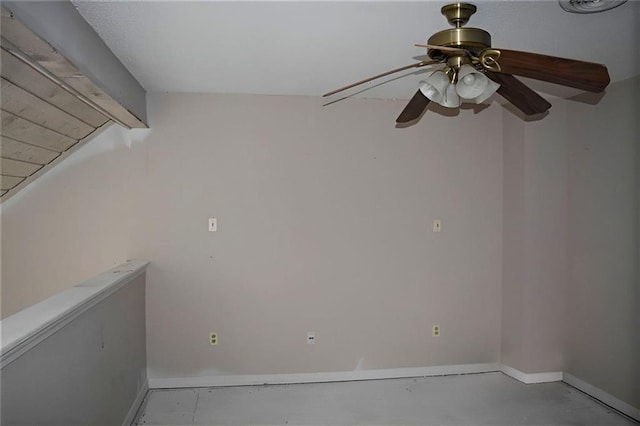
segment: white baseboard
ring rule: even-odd
[[[563,381],[576,388],[597,399],[615,409],[636,420],[640,421],[640,408],[633,407],[633,406],[590,384],[568,373],[563,373]]]
[[[496,363],[483,363],[410,368],[367,370],[315,373],[287,374],[252,375],[228,375],[208,376],[148,378],[148,389],[186,388],[191,387],[211,387],[276,384],[315,383],[417,377],[494,372],[499,371],[523,383],[528,384],[563,381],[571,385],[636,420],[640,420],[640,410],[616,398],[604,391],[581,380],[567,373],[559,372],[525,373],[507,365]],[[137,398],[128,418],[135,415],[144,398],[146,390]]]
[[[128,413],[123,422],[122,426],[130,426],[133,422],[137,413],[141,406],[149,390],[149,386],[146,380],[143,384],[130,408]]]
[[[179,377],[149,378],[149,388],[156,389],[195,387],[209,387],[275,384],[315,383],[326,382],[367,380],[447,375],[493,372],[500,371],[500,363],[484,363],[482,364],[467,364],[412,368],[385,369],[348,371],[317,373],[285,374],[253,375],[231,375],[209,376]]]
[[[512,367],[502,364],[500,365],[500,371],[509,376],[523,383],[528,384],[543,383],[559,381],[563,380],[563,372],[554,372],[532,373],[525,373]]]

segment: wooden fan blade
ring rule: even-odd
[[[426,108],[430,101],[426,96],[425,97],[419,89],[411,99],[396,120],[396,122],[401,124],[409,122],[414,120],[420,117],[420,116]]]
[[[434,45],[426,44],[421,44],[417,43],[413,45],[416,47],[421,47],[436,50],[446,51],[460,53],[464,53],[469,56],[472,56],[470,51],[466,49],[460,48],[451,47]]]
[[[413,68],[418,68],[434,64],[439,63],[439,61],[423,61],[408,65],[385,72],[374,76],[337,89],[322,95],[322,97],[326,97],[357,86],[379,78],[395,73],[405,70]]]
[[[592,92],[602,92],[609,83],[610,79],[607,69],[604,65],[600,64],[568,59],[533,53],[502,49],[493,49],[499,51],[500,55],[496,59],[502,73],[511,74],[549,82]]]
[[[545,112],[551,107],[550,103],[520,81],[515,77],[509,74],[499,73],[487,71],[486,76],[500,85],[500,88],[496,91],[520,110],[526,115],[533,115]]]

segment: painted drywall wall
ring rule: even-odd
[[[503,119],[504,141],[502,362],[527,373],[564,371],[634,407],[640,407],[640,281],[638,269],[640,262],[639,242],[640,238],[640,130],[638,126],[640,77],[610,85],[604,97],[594,104],[584,101],[554,99],[551,114],[540,121],[525,122],[506,111]]]
[[[148,97],[151,129],[142,134],[111,128],[71,156],[78,161],[59,167],[11,200],[14,205],[2,206],[4,315],[35,302],[127,258],[148,258],[148,352],[150,373],[153,378],[239,374],[303,373],[497,362],[500,355],[502,177],[501,107],[495,105],[483,110],[463,109],[457,117],[430,111],[412,128],[396,129],[393,122],[406,101],[350,99],[324,108],[319,98],[224,95],[158,94]],[[218,233],[206,229],[209,216],[218,218]],[[443,220],[442,233],[431,233],[433,219]],[[307,331],[316,332],[317,344],[306,345]],[[219,332],[219,345],[209,345],[209,332]],[[431,337],[432,325],[441,325],[441,337]],[[127,139],[139,134],[139,143]]]
[[[393,122],[405,102],[351,99],[324,108],[318,98],[221,95],[153,94],[148,100],[151,131],[145,145],[148,152],[148,170],[142,201],[141,237],[136,255],[152,260],[148,273],[148,350],[150,378],[251,374],[295,373],[497,362],[500,348],[502,147],[500,106],[493,106],[481,112],[462,110],[459,117],[448,117],[429,111],[415,127],[396,129]],[[218,232],[207,232],[207,218],[218,218]],[[443,219],[443,232],[432,234],[432,219]],[[219,332],[219,345],[209,345],[209,332]],[[307,331],[316,332],[316,345],[306,345]],[[441,325],[441,337],[430,336],[432,324]]]
[[[136,138],[147,130],[127,131],[113,125],[92,139],[51,170],[0,206],[2,257],[1,284],[3,318],[89,278],[131,257],[129,249],[135,210],[138,175],[144,166],[144,152]]]
[[[555,98],[549,115],[540,120],[526,121],[505,108],[503,120],[504,137],[503,254],[503,282],[502,363],[526,373],[561,371],[563,364],[564,321],[567,250],[567,220],[566,216],[567,188],[566,101]]]
[[[524,172],[525,166],[524,133],[524,126],[512,117],[505,115],[503,121],[503,214],[502,293],[501,362],[514,368],[522,369],[525,363],[526,347],[523,332],[524,326],[525,295],[524,290],[524,243],[526,230],[522,224],[525,216],[524,193]]]
[[[613,84],[597,106],[557,100],[548,118],[529,124],[495,106],[476,114],[464,109],[457,118],[428,112],[416,126],[398,130],[388,123],[403,108],[403,102],[353,99],[324,108],[313,98],[212,95],[152,95],[150,105],[153,125],[144,142],[131,143],[130,133],[115,129],[91,142],[86,151],[102,153],[61,170],[64,193],[32,189],[15,198],[22,203],[2,212],[2,224],[11,223],[10,240],[2,237],[4,268],[9,247],[36,254],[33,263],[21,262],[25,256],[10,256],[10,268],[21,284],[10,286],[9,300],[36,301],[58,289],[39,289],[37,283],[64,275],[93,275],[82,270],[98,256],[107,267],[124,257],[149,258],[149,357],[154,377],[328,371],[497,361],[502,337],[502,361],[527,373],[563,369],[637,407],[637,367],[638,289],[637,254],[638,228],[637,106],[630,96],[637,92],[636,81]],[[100,199],[127,201],[129,206],[105,216]],[[443,218],[443,233],[430,233],[432,218]],[[207,217],[218,217],[219,232],[207,233]],[[306,331],[315,331],[319,343],[313,346],[304,343]],[[53,218],[54,227],[30,228],[44,217]],[[444,333],[436,339],[429,337],[431,325],[438,322]],[[208,345],[208,332],[220,333],[220,345]],[[615,217],[611,230],[591,225]],[[69,251],[84,262],[66,261]],[[104,226],[92,226],[97,214]],[[81,238],[92,229],[93,239]]]
[[[568,278],[566,359],[565,368],[567,372],[586,382],[607,392],[633,406],[640,408],[640,263],[640,120],[640,77],[610,85],[597,107],[574,102],[568,105],[568,227]]]
[[[1,372],[2,386],[2,425],[119,425],[123,423],[136,399],[146,388],[145,307],[145,277],[143,273],[105,299],[90,308],[72,321],[4,367]]]

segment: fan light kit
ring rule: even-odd
[[[397,123],[407,123],[419,118],[431,102],[450,108],[457,108],[463,103],[484,103],[496,92],[509,101],[526,115],[542,114],[550,108],[551,104],[519,80],[514,75],[540,80],[592,92],[603,92],[610,80],[607,69],[604,65],[576,60],[492,47],[490,34],[483,29],[463,27],[478,8],[470,3],[454,3],[442,7],[441,12],[453,27],[433,34],[425,43],[414,46],[426,48],[430,59],[391,70],[326,93],[326,97],[382,77],[405,70],[430,66],[443,66],[421,81],[418,90],[396,120]]]
[[[500,85],[492,81],[483,74],[470,65],[462,64],[457,72],[453,68],[449,68],[445,71],[439,70],[434,72],[424,81],[420,81],[420,92],[431,101],[448,108],[456,108],[460,106],[462,98],[467,101],[479,104],[485,101],[499,89]]]

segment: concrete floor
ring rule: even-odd
[[[483,374],[329,383],[156,390],[150,393],[134,424],[139,425],[324,425],[423,425],[427,424],[450,425],[625,425],[637,424],[563,382],[525,385],[500,372]]]

